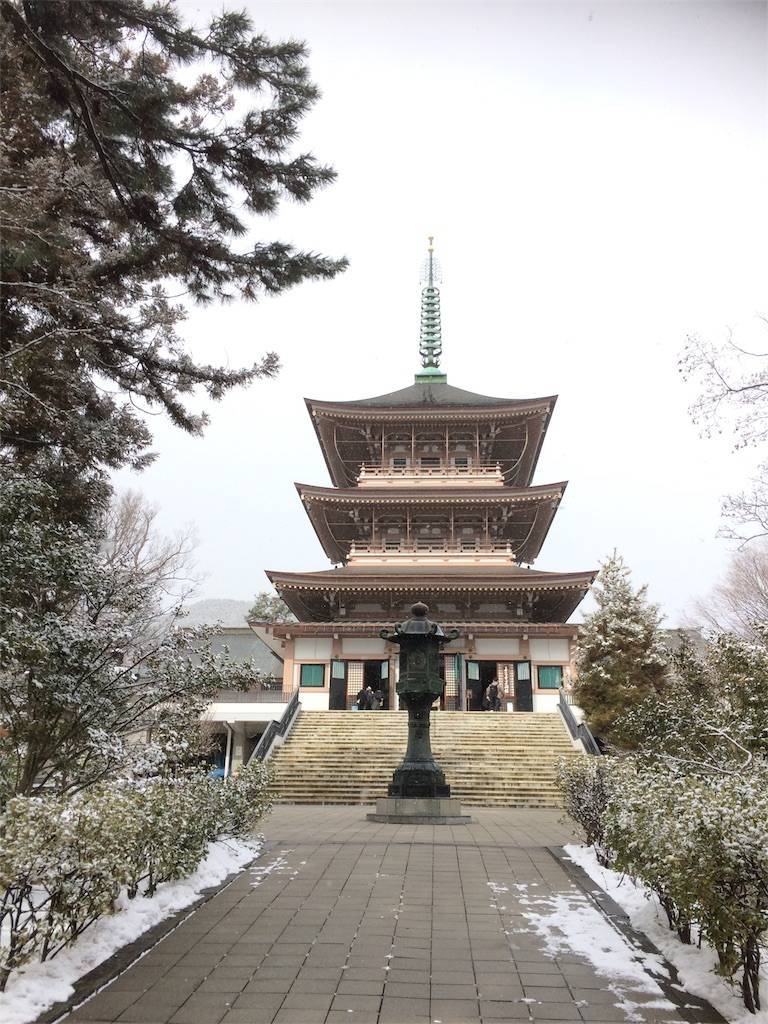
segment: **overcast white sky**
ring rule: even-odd
[[[334,282],[310,284],[264,302],[192,311],[185,331],[196,356],[239,366],[268,349],[279,350],[284,366],[279,378],[231,395],[211,409],[212,423],[203,439],[189,438],[155,417],[157,463],[142,475],[120,474],[118,484],[138,487],[161,508],[164,529],[197,524],[203,597],[248,598],[268,585],[262,568],[297,570],[329,567],[293,487],[293,480],[322,484],[329,480],[302,397],[352,400],[411,384],[417,364],[421,264],[428,234],[434,233],[443,273],[443,362],[451,384],[495,396],[560,395],[534,482],[571,481],[536,568],[561,571],[591,569],[616,546],[676,626],[693,598],[707,590],[725,567],[730,547],[717,537],[721,494],[742,485],[757,461],[757,452],[732,454],[729,441],[700,439],[686,412],[696,393],[678,377],[677,360],[690,332],[718,339],[731,327],[743,341],[757,337],[757,314],[768,312],[765,240],[768,236],[768,17],[765,3],[325,3],[251,3],[246,3],[258,28],[273,37],[303,37],[311,48],[310,67],[324,95],[305,123],[300,146],[337,167],[339,180],[306,207],[286,207],[279,216],[254,222],[254,238],[285,240],[350,260],[350,270]],[[202,18],[222,4],[180,0],[189,18]]]

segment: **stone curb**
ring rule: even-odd
[[[68,999],[56,1003],[36,1018],[33,1024],[52,1024],[73,1011],[120,976],[204,905],[224,890],[245,871],[249,869],[277,845],[274,841],[265,841],[259,854],[223,879],[221,883],[203,890],[198,898],[192,903],[166,918],[144,932],[132,942],[122,947],[74,983],[74,991]]]
[[[608,920],[622,935],[633,948],[656,957],[661,961],[666,974],[653,972],[644,964],[644,968],[662,990],[665,996],[674,1006],[680,1017],[691,1024],[727,1024],[726,1019],[707,1001],[701,997],[683,990],[677,970],[646,935],[633,927],[627,914],[581,867],[569,858],[563,847],[546,847],[548,851],[569,877],[588,897]]]

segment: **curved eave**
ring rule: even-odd
[[[504,419],[509,420],[524,419],[535,424],[532,439],[526,445],[516,469],[516,478],[528,485],[533,477],[549,422],[557,400],[557,395],[534,399],[508,400],[495,405],[418,405],[393,407],[326,402],[304,398],[332,483],[339,488],[356,484],[356,475],[349,472],[337,448],[334,428],[336,424],[361,425],[377,422],[473,422]]]
[[[427,586],[436,591],[443,590],[542,590],[589,589],[598,571],[559,574],[529,571],[522,574],[512,568],[501,571],[485,571],[476,566],[466,573],[460,573],[441,567],[431,567],[395,574],[390,570],[377,573],[351,573],[348,569],[324,570],[313,573],[296,573],[265,570],[265,574],[276,587],[311,590],[379,590],[416,589]]]
[[[550,499],[560,501],[567,486],[567,480],[553,483],[524,487],[479,486],[475,488],[427,487],[416,486],[399,488],[389,487],[376,488],[372,487],[326,487],[295,483],[296,488],[302,500],[332,503],[341,506],[365,505],[420,504],[448,505],[457,504],[522,504]]]
[[[333,509],[345,510],[362,507],[387,508],[407,506],[417,508],[459,508],[482,505],[492,507],[498,505],[513,506],[522,513],[533,506],[535,510],[527,535],[515,547],[516,561],[532,563],[538,556],[567,486],[567,480],[558,483],[527,488],[487,488],[479,489],[421,488],[385,489],[361,488],[334,489],[296,483],[296,487],[314,530],[327,556],[334,563],[346,562],[353,539],[339,536],[328,519],[328,512]]]
[[[557,401],[557,394],[529,399],[506,399],[490,400],[485,404],[457,404],[417,403],[405,405],[367,404],[363,405],[355,402],[331,402],[304,398],[311,416],[321,415],[331,418],[360,420],[381,419],[420,419],[493,418],[501,416],[519,416],[539,412],[551,413]]]
[[[473,594],[509,596],[518,595],[531,601],[537,596],[546,601],[545,616],[541,621],[565,623],[578,606],[595,578],[597,572],[559,574],[510,569],[503,575],[479,572],[476,568],[470,573],[462,576],[441,570],[433,574],[425,570],[415,574],[354,574],[345,569],[303,574],[270,571],[266,573],[284,600],[301,622],[324,622],[345,621],[339,615],[339,607],[355,596],[365,599],[398,593],[411,600],[416,596],[423,600],[440,602],[447,595],[460,596]],[[374,616],[377,621],[386,614],[383,610]]]

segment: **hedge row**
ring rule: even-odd
[[[224,783],[199,775],[155,779],[142,783],[110,783],[97,786],[76,797],[14,798],[7,804],[0,825],[0,992],[12,971],[33,959],[47,960],[72,943],[100,916],[114,912],[118,896],[123,890],[129,898],[152,895],[160,883],[184,878],[196,870],[212,840],[246,834],[268,809],[268,769],[260,762],[255,762]]]
[[[747,771],[733,774],[685,775],[659,765],[643,768],[633,758],[578,758],[560,764],[558,781],[567,812],[582,825],[601,862],[636,879],[657,896],[670,925],[684,943],[704,940],[717,952],[719,974],[740,986],[745,1008],[754,1013],[760,1009],[759,979],[761,954],[768,940],[768,767],[760,760]]]

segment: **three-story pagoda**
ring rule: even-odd
[[[269,578],[298,621],[290,624],[251,624],[284,661],[284,689],[300,689],[305,708],[347,709],[363,685],[382,690],[386,707],[395,709],[396,655],[378,636],[380,626],[404,619],[416,599],[428,603],[431,617],[462,634],[441,659],[446,686],[440,706],[450,709],[482,710],[487,686],[497,679],[504,694],[503,706],[510,711],[554,711],[557,694],[572,668],[576,627],[566,623],[592,584],[595,572],[556,573],[532,569],[566,488],[566,482],[533,485],[534,472],[557,396],[514,400],[481,395],[451,386],[439,366],[441,351],[440,301],[431,239],[422,294],[420,355],[423,364],[412,385],[389,394],[350,402],[306,400],[333,486],[295,485],[309,518],[334,569],[302,573],[267,571]]]

